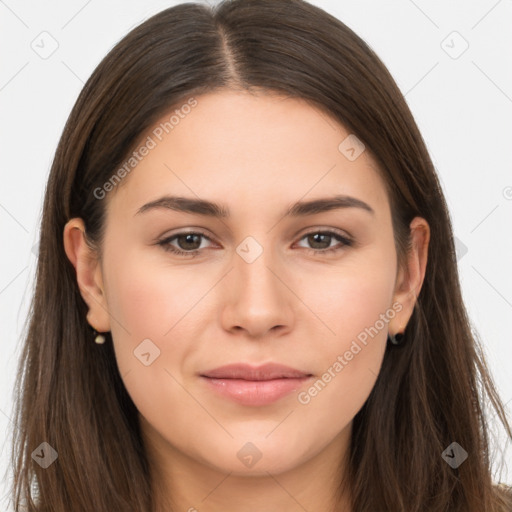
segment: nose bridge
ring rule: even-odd
[[[275,295],[280,293],[279,281],[274,274],[279,266],[275,253],[271,244],[271,236],[259,235],[257,239],[255,236],[248,236],[236,247],[236,255],[234,261],[234,271],[237,279],[242,285],[239,292],[247,292],[251,295],[253,300],[263,295],[266,300],[272,300]]]
[[[247,236],[237,247],[233,262],[233,267],[230,277],[228,299],[224,305],[228,314],[223,318],[231,324],[224,327],[230,328],[235,326],[244,328],[254,334],[263,333],[277,325],[286,325],[290,323],[289,294],[281,280],[285,280],[284,276],[278,278],[282,268],[276,254],[271,245],[271,236],[265,235]]]

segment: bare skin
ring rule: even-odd
[[[415,218],[411,224],[412,248],[406,267],[398,270],[389,203],[384,183],[368,150],[352,161],[337,148],[350,132],[305,101],[274,95],[224,91],[197,97],[197,106],[157,143],[115,190],[107,194],[106,234],[101,259],[85,245],[82,219],[70,219],[63,232],[67,256],[76,268],[81,293],[89,307],[88,322],[100,332],[111,331],[118,365],[126,388],[138,408],[159,504],[172,503],[172,511],[247,512],[351,511],[347,494],[337,503],[334,496],[343,473],[353,419],[371,393],[381,366],[388,335],[405,330],[424,279],[430,230],[424,218]],[[298,389],[271,403],[259,406],[243,405],[213,391],[199,374],[219,366],[234,362],[285,364],[311,375]],[[218,218],[160,207],[137,213],[142,206],[167,194],[221,203],[231,216]],[[336,196],[350,196],[367,204],[373,211],[355,205],[297,217],[285,216],[286,209],[295,202]],[[365,329],[377,325],[378,332],[349,359],[344,356]],[[180,237],[166,241],[168,246],[198,254],[194,257],[173,254],[157,243],[185,231],[200,234],[194,239]],[[147,367],[134,353],[145,338],[151,340],[148,351],[160,354]],[[320,378],[327,384],[318,391],[308,391]],[[251,465],[243,456],[262,457]],[[340,354],[345,364],[333,368]],[[335,236],[352,240],[348,245]]]

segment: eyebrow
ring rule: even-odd
[[[143,205],[136,213],[136,215],[152,210],[159,209],[168,209],[180,212],[200,215],[217,218],[226,218],[230,217],[229,209],[223,205],[202,199],[190,198],[178,196],[164,196],[160,198]],[[358,208],[368,212],[374,216],[375,212],[371,206],[359,199],[349,196],[341,195],[331,197],[315,199],[315,200],[297,202],[288,207],[284,214],[285,217],[299,217],[321,213],[335,209]]]

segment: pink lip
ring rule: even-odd
[[[300,386],[313,375],[289,367],[273,363],[269,363],[258,367],[245,364],[234,364],[223,366],[206,372],[200,375],[213,390],[244,405],[257,406],[269,404],[276,401],[300,387]]]

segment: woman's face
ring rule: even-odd
[[[278,473],[294,467],[326,451],[347,446],[352,419],[365,402],[378,376],[388,335],[404,328],[412,311],[411,285],[404,284],[398,269],[387,193],[371,156],[343,127],[305,101],[268,94],[257,95],[225,91],[199,96],[169,122],[172,112],[164,116],[142,137],[137,166],[105,197],[107,212],[102,261],[95,274],[100,291],[90,303],[89,320],[99,330],[111,330],[119,370],[127,390],[140,413],[144,434],[160,455],[180,457],[234,474]],[[272,363],[287,366],[296,373],[262,372],[214,370],[228,364],[258,367]],[[328,201],[329,207],[307,206],[317,200]],[[171,197],[187,198],[179,203]]]

